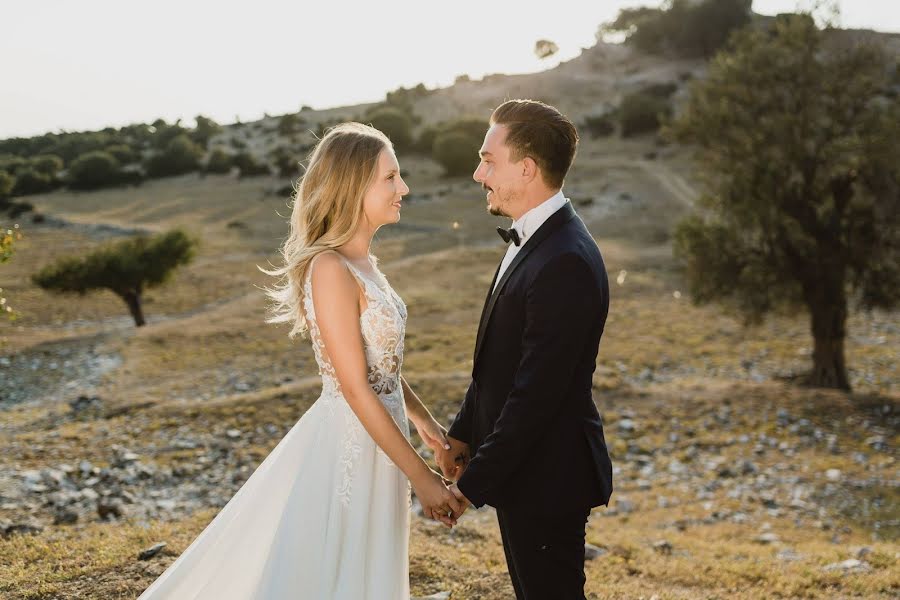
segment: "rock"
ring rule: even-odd
[[[753,540],[754,542],[762,544],[769,544],[776,543],[780,541],[780,539],[778,535],[772,532],[766,532],[756,536]]]
[[[841,571],[844,573],[857,573],[871,571],[871,567],[867,562],[856,559],[848,559],[838,563],[833,563],[826,566],[821,570],[828,572],[831,571]]]
[[[447,591],[443,591],[428,596],[418,597],[412,597],[411,600],[449,600],[451,597],[451,592]]]
[[[833,468],[827,470],[825,474],[826,478],[830,481],[835,482],[840,481],[841,477],[841,470]]]
[[[856,550],[855,554],[855,558],[861,559],[868,555],[872,552],[872,548],[867,546],[860,548]]]
[[[108,517],[120,518],[123,514],[123,504],[117,499],[106,497],[102,497],[97,504],[97,509],[99,517],[103,520],[109,520]]]
[[[618,427],[619,431],[624,432],[634,432],[636,428],[634,421],[631,419],[626,418],[622,419],[618,422]]]
[[[167,544],[164,542],[160,542],[147,549],[141,551],[138,556],[138,560],[147,560],[158,554]]]
[[[79,413],[89,409],[98,410],[102,408],[102,402],[100,398],[96,396],[79,395],[76,399],[69,401],[69,405],[73,413]]]
[[[32,533],[32,534],[41,532],[43,530],[43,526],[39,523],[32,521],[17,523],[6,521],[0,521],[0,537],[7,538],[13,535],[20,534]]]
[[[227,437],[231,439],[235,439],[240,438],[242,434],[240,430],[234,429],[229,429],[225,432]]]
[[[664,555],[671,555],[673,550],[672,544],[667,540],[658,540],[652,544],[654,551]]]
[[[593,560],[609,552],[604,548],[599,547],[589,543],[585,543],[585,560]]]
[[[778,552],[776,556],[779,560],[787,562],[799,560],[803,557],[792,549],[783,549]]]
[[[77,522],[79,517],[78,513],[70,507],[58,508],[54,516],[54,525],[65,524],[72,524]]]

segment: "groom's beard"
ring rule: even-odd
[[[502,196],[499,191],[495,190],[492,196],[496,196],[498,199],[497,203],[491,202],[488,203],[487,210],[488,213],[494,216],[498,216],[509,217],[509,215],[503,210],[502,205],[508,202],[510,199],[509,194],[505,197]]]

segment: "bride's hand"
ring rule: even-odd
[[[441,521],[448,527],[455,525],[458,518],[464,511],[464,506],[445,484],[443,478],[433,470],[428,469],[424,477],[418,481],[411,481],[415,494],[421,504],[423,515],[427,518]]]
[[[440,452],[450,449],[450,445],[447,439],[447,430],[434,419],[430,417],[419,422],[414,422],[417,431],[427,446],[433,450],[436,456]]]

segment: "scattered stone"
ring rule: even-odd
[[[838,563],[833,563],[823,567],[823,571],[841,571],[844,573],[857,573],[871,571],[871,567],[867,562],[856,559],[848,559]]]
[[[628,418],[623,418],[618,423],[618,427],[619,431],[624,432],[630,433],[635,431],[636,426],[633,420]]]
[[[242,434],[240,430],[234,429],[228,429],[226,432],[226,436],[231,439],[235,439],[240,438]]]
[[[122,503],[118,499],[107,497],[103,497],[98,501],[97,508],[99,517],[103,520],[109,520],[109,517],[120,518],[124,513]]]
[[[828,480],[834,482],[840,481],[841,477],[841,472],[839,469],[833,468],[827,470],[825,474]]]
[[[7,538],[17,534],[38,533],[43,530],[43,526],[39,523],[32,521],[17,523],[4,520],[0,520],[0,537]]]
[[[411,600],[449,600],[451,597],[451,592],[447,591],[443,591],[428,596],[420,597],[412,597]]]
[[[148,560],[156,555],[167,545],[166,542],[160,542],[147,549],[141,551],[138,556],[138,560]]]
[[[58,508],[54,516],[54,525],[67,524],[72,524],[77,522],[79,518],[79,513],[69,507]]]
[[[593,560],[603,555],[609,553],[607,549],[600,547],[594,545],[586,542],[585,547],[585,560]]]
[[[659,540],[654,542],[652,546],[655,551],[661,554],[666,555],[671,555],[673,550],[672,544],[667,540]]]
[[[753,541],[757,543],[764,544],[772,544],[781,541],[778,535],[772,532],[765,532],[755,537]]]

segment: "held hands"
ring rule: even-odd
[[[448,441],[449,448],[442,448],[435,451],[435,458],[444,476],[448,479],[455,482],[459,480],[470,460],[470,449],[469,445],[448,435],[444,438]]]
[[[420,481],[411,482],[417,498],[421,504],[423,515],[427,518],[440,521],[451,529],[456,523],[458,518],[465,512],[466,506],[445,484],[443,478],[433,470],[428,469],[425,476]]]

